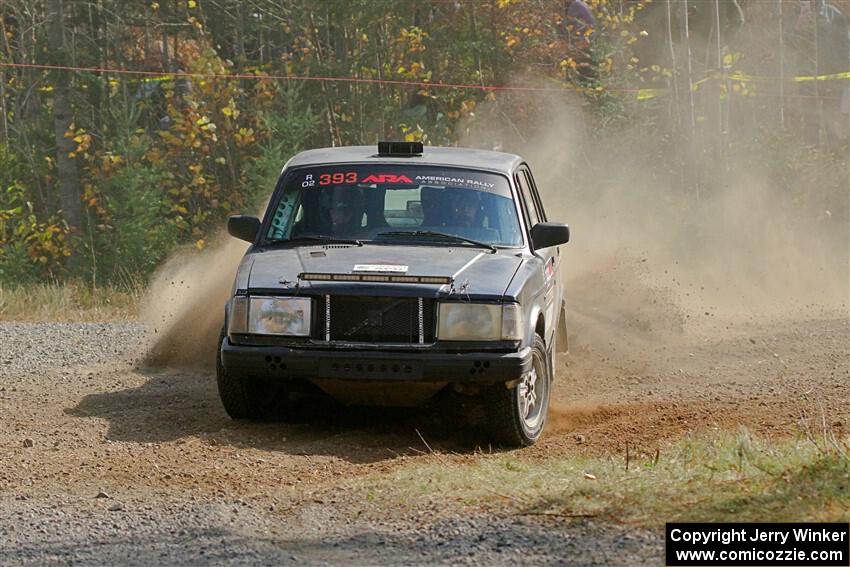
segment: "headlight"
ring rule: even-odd
[[[443,340],[468,341],[495,340],[522,340],[522,313],[519,305],[515,304],[502,305],[461,303],[439,303],[439,310],[438,339]]]
[[[524,335],[524,320],[522,310],[519,304],[507,304],[503,306],[501,334],[503,340],[515,340],[519,341],[523,339]]]
[[[290,336],[309,336],[310,332],[311,310],[311,300],[307,298],[281,297],[240,297],[233,298],[231,305],[228,334],[247,334]]]

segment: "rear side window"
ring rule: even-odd
[[[540,222],[547,222],[547,217],[540,194],[539,189],[530,170],[527,167],[522,170],[527,177],[531,191],[535,200],[536,208]]]
[[[515,175],[515,179],[520,190],[524,206],[526,219],[529,229],[536,224],[541,222],[539,213],[536,206],[536,202],[533,196],[528,178],[524,169],[520,169]]]

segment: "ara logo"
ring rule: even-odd
[[[400,183],[413,184],[410,178],[404,175],[384,174],[378,174],[380,175],[371,174],[360,182],[363,183]]]

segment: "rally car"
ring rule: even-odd
[[[377,145],[320,149],[301,152],[285,164],[263,219],[238,215],[228,218],[228,233],[251,243],[240,264],[225,315],[217,363],[217,384],[224,407],[233,419],[262,417],[271,400],[286,397],[297,384],[308,382],[335,396],[355,390],[354,386],[381,386],[379,396],[395,399],[393,392],[418,392],[417,402],[447,387],[481,399],[494,440],[509,446],[529,446],[539,438],[547,420],[555,351],[566,346],[560,245],[569,241],[569,226],[548,220],[529,165],[518,155],[474,149],[427,147],[418,142],[382,142]]]

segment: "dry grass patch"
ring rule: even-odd
[[[689,437],[662,450],[657,457],[630,462],[627,470],[623,456],[607,459],[558,456],[542,462],[531,463],[523,461],[521,452],[497,455],[483,455],[472,464],[458,464],[445,460],[401,468],[379,483],[389,484],[388,493],[431,499],[436,496],[455,504],[488,506],[498,502],[519,514],[547,515],[563,517],[590,517],[652,528],[669,521],[827,521],[850,521],[850,439],[839,440],[830,435],[770,442],[743,431],[737,434],[715,434]]]
[[[39,321],[95,321],[132,319],[138,317],[138,304],[142,294],[142,287],[134,283],[121,287],[97,288],[79,284],[57,284],[47,283],[16,286],[0,286],[0,320]]]

